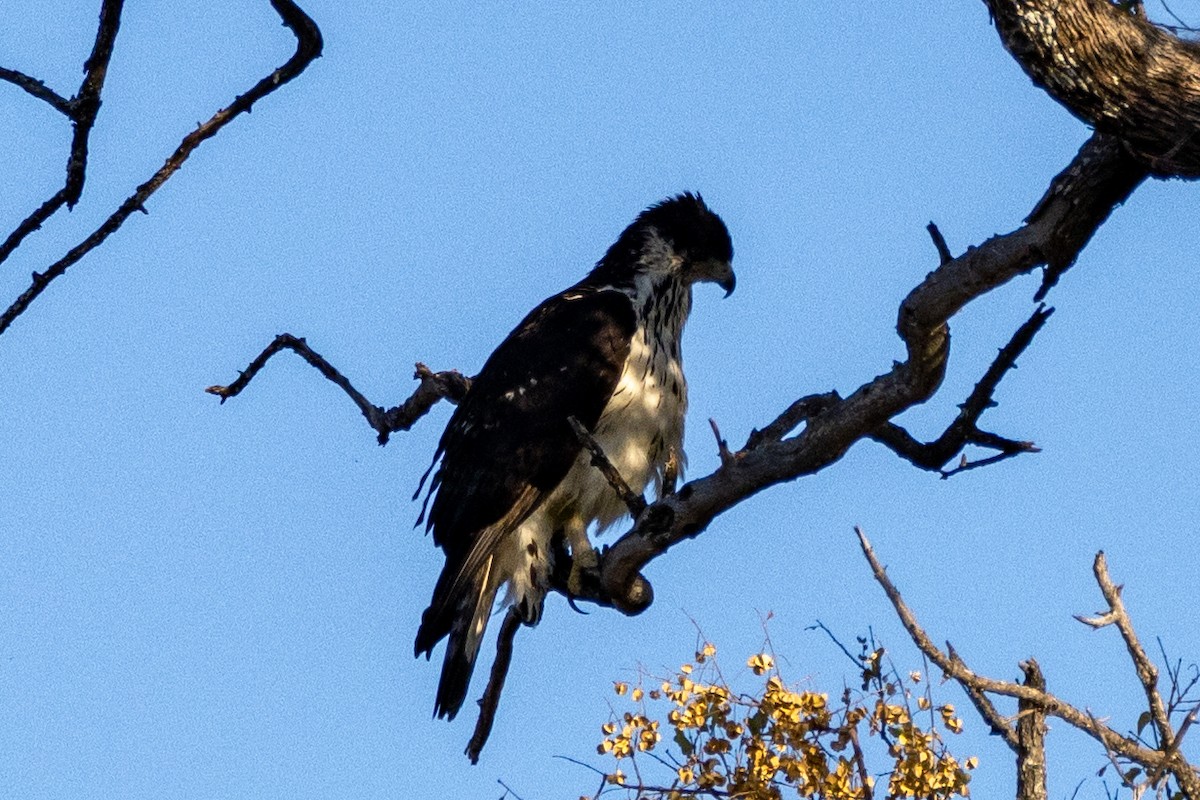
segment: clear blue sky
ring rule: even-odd
[[[1050,298],[1059,311],[1002,387],[986,426],[1040,444],[1046,451],[942,482],[866,442],[820,475],[758,495],[650,567],[658,602],[636,620],[602,610],[580,617],[554,598],[540,627],[522,632],[494,736],[476,768],[461,755],[474,719],[431,720],[437,664],[412,659],[412,639],[441,563],[409,500],[450,410],[445,406],[383,449],[345,396],[296,358],[281,355],[242,396],[221,408],[202,388],[227,381],[279,331],[303,335],[380,405],[408,396],[413,361],[472,372],[531,305],[579,278],[642,207],[680,189],[700,190],[732,229],[739,291],[728,301],[701,286],[684,344],[691,390],[688,449],[693,477],[716,466],[708,416],[736,443],[802,393],[853,390],[903,354],[893,328],[898,302],[936,263],[923,225],[935,219],[956,251],[1017,225],[1089,132],[1031,84],[1000,46],[982,3],[774,4],[344,3],[316,0],[304,4],[325,32],[325,57],[203,147],[124,229],[54,285],[0,342],[0,796],[18,798],[267,798],[498,797],[500,778],[527,800],[591,793],[594,776],[555,755],[592,759],[615,679],[681,662],[693,652],[692,617],[734,665],[758,645],[763,612],[789,677],[837,694],[848,671],[838,651],[806,627],[819,618],[848,642],[871,627],[903,670],[921,666],[858,552],[851,526],[861,523],[935,640],[950,639],[977,671],[1008,679],[1034,654],[1054,691],[1124,729],[1135,725],[1141,693],[1115,631],[1091,632],[1070,618],[1103,605],[1089,571],[1101,547],[1148,645],[1159,635],[1172,655],[1197,660],[1197,413],[1196,187],[1149,182],[1111,219]],[[128,3],[107,83],[82,204],[52,221],[0,269],[5,302],[92,228],[160,164],[182,135],[287,58],[293,43],[266,2],[184,3]],[[0,84],[0,227],[6,231],[60,185],[70,129],[53,110]],[[8,0],[0,27],[0,64],[38,75],[64,95],[76,90],[99,2]],[[903,419],[919,436],[937,435],[1010,332],[1029,315],[1036,276],[1006,286],[954,320],[951,371],[937,399]],[[1101,750],[1061,724],[1051,724],[1051,796],[1103,797]],[[969,713],[957,753],[978,756],[977,797],[1012,794],[1012,756]],[[1198,0],[1176,0],[1176,12],[1200,20]],[[967,707],[949,685],[940,696]]]

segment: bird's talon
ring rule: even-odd
[[[573,596],[579,596],[583,595],[584,577],[585,573],[595,570],[599,564],[599,557],[594,549],[589,548],[579,552],[573,556],[571,570],[568,580],[568,592]]]

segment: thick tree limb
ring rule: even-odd
[[[1073,114],[1099,131],[1118,137],[1140,161],[1160,177],[1200,178],[1200,44],[1183,40],[1149,22],[1143,15],[1132,14],[1108,0],[985,0],[1004,45],[1033,81]]]
[[[144,204],[182,165],[198,146],[216,134],[239,114],[249,112],[253,104],[301,74],[308,65],[321,54],[322,40],[319,28],[292,0],[270,0],[272,6],[297,39],[296,51],[283,65],[269,74],[185,137],[161,167],[129,197],[91,234],[43,272],[33,274],[31,285],[0,315],[0,335],[4,332],[52,282],[110,236],[136,211],[145,212]],[[104,8],[114,7],[119,11],[120,3],[109,0]],[[95,103],[99,103],[99,82],[95,86]],[[65,200],[69,202],[71,194],[69,186]]]
[[[370,426],[377,432],[379,445],[386,445],[392,432],[408,430],[442,398],[458,403],[470,388],[470,380],[455,371],[433,372],[423,364],[417,362],[414,377],[421,383],[411,396],[400,405],[386,410],[371,403],[336,369],[302,339],[284,332],[278,335],[247,367],[231,385],[212,385],[204,391],[220,397],[222,403],[240,393],[258,373],[272,356],[285,349],[295,352],[346,393],[357,405]]]

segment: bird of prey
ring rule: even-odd
[[[581,568],[597,565],[597,556],[586,535],[589,526],[605,529],[628,510],[581,444],[568,420],[573,417],[589,432],[631,489],[641,494],[652,481],[660,492],[667,460],[681,457],[687,394],[679,341],[691,307],[693,283],[710,281],[733,293],[732,243],[726,225],[697,194],[683,193],[644,210],[581,281],[539,304],[491,354],[454,413],[439,442],[430,470],[437,466],[426,500],[433,499],[425,526],[447,558],[416,638],[415,653],[430,657],[437,642],[448,637],[434,714],[452,719],[464,701],[479,646],[497,594],[503,586],[525,625],[535,625],[540,618],[560,537],[570,546],[574,588]]]

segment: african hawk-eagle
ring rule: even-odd
[[[732,243],[725,224],[696,194],[684,193],[645,209],[583,280],[538,305],[492,353],[449,421],[436,452],[427,527],[447,558],[416,638],[415,651],[430,656],[438,640],[449,637],[435,705],[436,716],[453,718],[463,703],[479,646],[499,588],[507,586],[508,600],[528,626],[541,617],[558,534],[570,545],[574,571],[598,560],[586,536],[590,524],[604,529],[628,510],[581,445],[568,421],[572,416],[588,430],[629,486],[640,494],[652,481],[660,491],[668,458],[681,458],[687,388],[682,369],[680,337],[691,307],[691,284],[707,280],[733,292]]]

